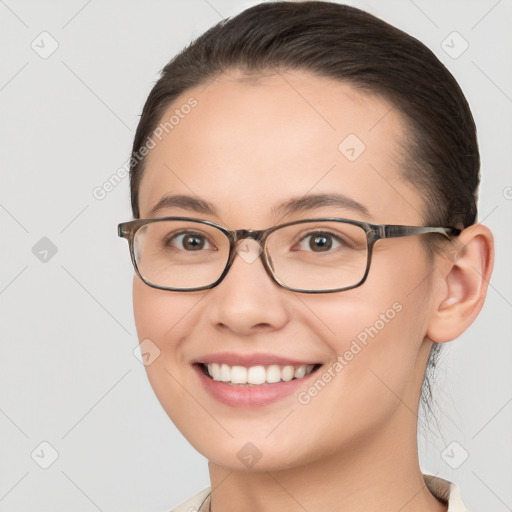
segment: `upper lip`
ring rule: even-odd
[[[244,354],[238,354],[225,352],[223,353],[208,354],[196,359],[194,363],[206,364],[211,363],[226,364],[230,366],[243,366],[247,367],[256,366],[267,366],[271,365],[288,366],[302,366],[314,364],[318,364],[318,361],[307,361],[289,358],[271,354],[264,353]]]

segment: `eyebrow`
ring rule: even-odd
[[[313,194],[291,199],[283,203],[272,208],[271,213],[275,216],[279,217],[301,212],[308,211],[324,207],[334,207],[352,210],[368,218],[371,217],[367,208],[360,203],[344,195],[335,193]],[[185,195],[168,195],[161,198],[155,206],[150,211],[150,216],[155,215],[158,211],[168,208],[179,208],[203,214],[217,215],[217,210],[213,204],[205,200],[196,197]]]
[[[217,214],[215,206],[211,203],[205,200],[191,196],[185,195],[168,195],[161,198],[155,206],[150,210],[150,216],[152,216],[158,211],[167,208],[179,208],[192,211],[199,213],[204,213],[213,215]]]
[[[285,216],[294,213],[302,212],[324,207],[335,207],[353,210],[366,217],[370,218],[369,210],[362,204],[344,195],[335,193],[317,194],[307,195],[297,198],[293,198],[278,206],[272,209],[272,214],[279,216]]]

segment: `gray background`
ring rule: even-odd
[[[180,49],[209,26],[258,2],[225,0],[141,1],[42,1],[0,0],[0,115],[1,161],[0,216],[2,240],[0,255],[0,511],[165,511],[208,485],[207,463],[181,436],[161,408],[134,353],[137,343],[131,303],[132,270],[125,241],[116,237],[116,223],[131,219],[127,177],[100,201],[92,193],[126,162],[142,105],[161,67]],[[456,481],[470,510],[512,511],[512,451],[511,292],[512,128],[511,1],[464,1],[350,1],[416,36],[434,51],[458,79],[472,107],[479,131],[483,179],[479,204],[480,219],[495,232],[497,257],[486,305],[475,323],[460,339],[446,346],[435,391],[439,404],[439,427],[434,422],[420,441],[422,470]],[[59,47],[48,56],[53,44]]]

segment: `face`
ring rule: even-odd
[[[259,258],[251,262],[237,255],[227,276],[216,288],[195,292],[172,292],[151,288],[135,276],[133,290],[135,320],[140,341],[149,339],[161,353],[146,369],[151,384],[165,411],[192,445],[214,463],[232,469],[248,469],[269,470],[297,467],[341,454],[393,431],[395,436],[415,434],[415,416],[396,413],[405,406],[415,411],[430,346],[425,337],[431,305],[429,295],[431,265],[419,236],[379,240],[375,246],[369,276],[362,286],[341,292],[322,294],[297,293],[281,288],[267,274]],[[262,229],[293,220],[324,217],[338,217],[384,224],[422,225],[424,206],[417,190],[400,176],[400,157],[406,134],[400,114],[381,99],[359,93],[349,85],[297,71],[251,79],[233,71],[204,86],[187,91],[165,112],[165,121],[192,96],[198,102],[150,152],[139,192],[141,217],[185,216],[209,220],[232,229]],[[284,215],[274,213],[278,206],[293,199],[336,193],[362,205],[323,203]],[[204,366],[210,363],[224,364],[226,379],[238,380],[237,365],[277,382],[252,385],[212,380]],[[164,196],[184,195],[212,203],[214,212],[199,211],[182,204],[151,211]]]

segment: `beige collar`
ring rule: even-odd
[[[447,512],[468,512],[463,503],[458,489],[456,485],[442,478],[428,474],[423,474],[425,485],[434,496],[448,506]],[[198,512],[209,512],[210,508],[210,493],[208,488],[202,492],[203,501],[198,509]]]

